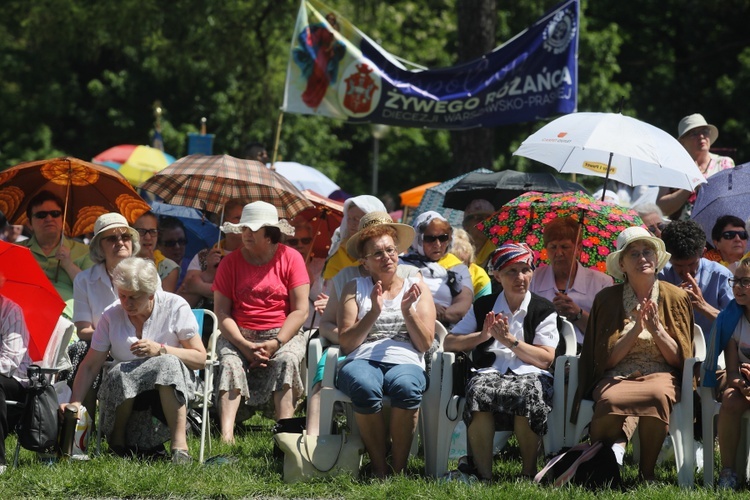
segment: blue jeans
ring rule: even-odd
[[[419,366],[410,364],[398,365],[360,359],[344,363],[339,372],[336,385],[343,392],[351,398],[355,413],[372,414],[382,411],[382,398],[388,395],[391,399],[391,407],[410,410],[418,409],[421,403],[422,393],[426,390],[427,382],[425,371]]]

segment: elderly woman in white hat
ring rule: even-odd
[[[706,179],[722,170],[733,168],[735,164],[732,158],[717,155],[710,153],[710,147],[717,140],[719,133],[716,126],[708,123],[701,114],[695,113],[682,118],[678,125],[678,139],[696,163]],[[674,220],[689,218],[696,198],[696,192],[662,187],[659,191],[657,202],[663,212]]]
[[[79,341],[75,342],[67,349],[73,368],[72,375],[68,379],[68,383],[72,386],[79,365],[88,351],[94,331],[102,314],[107,307],[119,299],[111,280],[113,270],[121,261],[138,253],[140,249],[139,233],[129,225],[125,217],[118,213],[109,213],[101,215],[95,222],[94,235],[90,243],[89,256],[96,265],[79,273],[74,280],[74,302],[73,321],[76,327]],[[90,415],[95,415],[95,391],[83,399]],[[100,376],[91,384],[94,391],[98,388]]]
[[[362,438],[371,460],[373,475],[384,478],[389,472],[386,457],[389,435],[392,446],[392,469],[396,474],[402,472],[406,466],[423,393],[427,386],[424,355],[433,343],[435,328],[435,307],[428,287],[421,278],[402,278],[398,272],[398,255],[407,249],[414,236],[414,230],[408,225],[392,223],[381,223],[372,219],[372,225],[366,226],[350,238],[347,244],[347,252],[358,259],[369,275],[353,279],[342,290],[338,308],[339,343],[346,358],[339,372],[337,383],[339,389],[351,398],[358,427],[363,430]],[[384,420],[382,398],[387,395],[391,397],[390,433]]]
[[[617,238],[616,250],[607,257],[607,272],[623,283],[606,288],[596,295],[590,314],[580,360],[579,385],[576,392],[571,421],[576,423],[581,399],[594,399],[595,405],[590,430],[591,442],[600,441],[612,446],[616,458],[621,463],[625,448],[637,425],[640,431],[640,475],[645,480],[653,480],[657,457],[667,433],[670,410],[680,398],[680,379],[684,360],[692,355],[692,333],[694,318],[690,299],[685,291],[657,278],[658,273],[670,259],[663,242],[641,227],[630,227],[621,232]]]
[[[218,317],[222,335],[217,346],[220,360],[218,395],[222,441],[233,443],[235,422],[241,402],[253,409],[262,409],[271,403],[273,407],[276,421],[293,417],[297,401],[304,391],[299,369],[305,356],[306,338],[299,333],[308,315],[309,280],[304,261],[300,253],[280,243],[281,234],[294,235],[294,229],[284,220],[279,220],[276,208],[269,203],[258,201],[244,206],[239,223],[225,223],[222,230],[227,233],[241,233],[243,247],[225,257],[219,266],[213,283],[215,311]],[[250,412],[243,412],[242,417],[252,416]]]

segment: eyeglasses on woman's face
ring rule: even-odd
[[[387,248],[373,252],[369,254],[365,255],[365,258],[373,258],[377,260],[382,260],[388,258],[392,258],[398,255],[398,250],[394,247],[387,247]]]
[[[703,136],[707,138],[710,138],[711,129],[708,127],[698,127],[688,131],[685,135],[693,138]]]
[[[626,254],[631,260],[636,261],[640,260],[642,256],[647,260],[654,260],[656,255],[656,251],[650,248],[646,248],[640,251],[638,250],[632,250],[627,252]]]
[[[748,240],[748,232],[745,230],[730,230],[724,231],[721,235],[722,239],[729,240],[734,240],[738,235],[741,240]]]
[[[430,243],[431,244],[436,242],[437,241],[443,243],[447,242],[450,238],[450,234],[429,235],[425,234],[423,237],[424,242],[426,243]]]
[[[126,242],[130,242],[132,239],[132,234],[125,232],[127,233],[118,233],[107,236],[102,238],[103,241],[111,245],[117,244],[119,241]]]
[[[157,229],[135,228],[138,233],[142,237],[148,236],[155,237],[158,235],[158,229]]]
[[[743,278],[728,278],[728,281],[731,286],[746,289],[750,288],[750,278],[746,277],[741,277]]]

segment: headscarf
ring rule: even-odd
[[[425,256],[423,244],[424,242],[424,233],[429,224],[434,220],[440,220],[445,222],[450,225],[450,223],[440,214],[434,211],[427,211],[416,217],[412,224],[415,231],[415,236],[410,249],[412,253],[415,253],[421,256]],[[448,250],[449,252],[452,242],[449,242]]]
[[[488,264],[489,271],[499,271],[510,265],[518,263],[523,263],[528,265],[533,269],[535,268],[534,261],[534,254],[532,249],[525,243],[505,243],[496,249],[490,256]]]
[[[348,215],[350,207],[353,205],[362,210],[365,214],[376,211],[388,212],[383,203],[376,197],[368,195],[362,195],[346,199],[344,203],[343,214],[341,225],[335,230],[327,257],[328,260],[337,252],[341,244],[342,240],[347,240],[352,235],[348,233]]]
[[[441,215],[434,211],[428,211],[419,215],[413,222],[413,227],[415,231],[415,236],[408,255],[401,257],[401,261],[405,263],[419,268],[423,275],[435,278],[440,278],[444,280],[448,286],[453,297],[457,296],[461,291],[462,283],[461,276],[454,271],[444,268],[442,265],[427,258],[425,254],[423,245],[424,241],[424,233],[428,225],[434,220],[439,220],[444,221],[449,224],[447,220]],[[448,249],[450,249],[450,242]]]

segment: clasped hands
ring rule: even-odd
[[[740,391],[746,398],[750,397],[750,363],[741,363],[739,369],[740,374],[740,378],[734,379],[729,382],[729,386],[730,385]]]
[[[491,337],[493,338],[508,348],[518,340],[509,332],[509,326],[508,317],[501,313],[497,313],[490,311],[485,318],[482,330],[482,336],[485,340]]]
[[[275,353],[279,350],[280,346],[276,339],[271,339],[261,342],[248,342],[241,351],[252,368],[267,368],[268,362]]]

